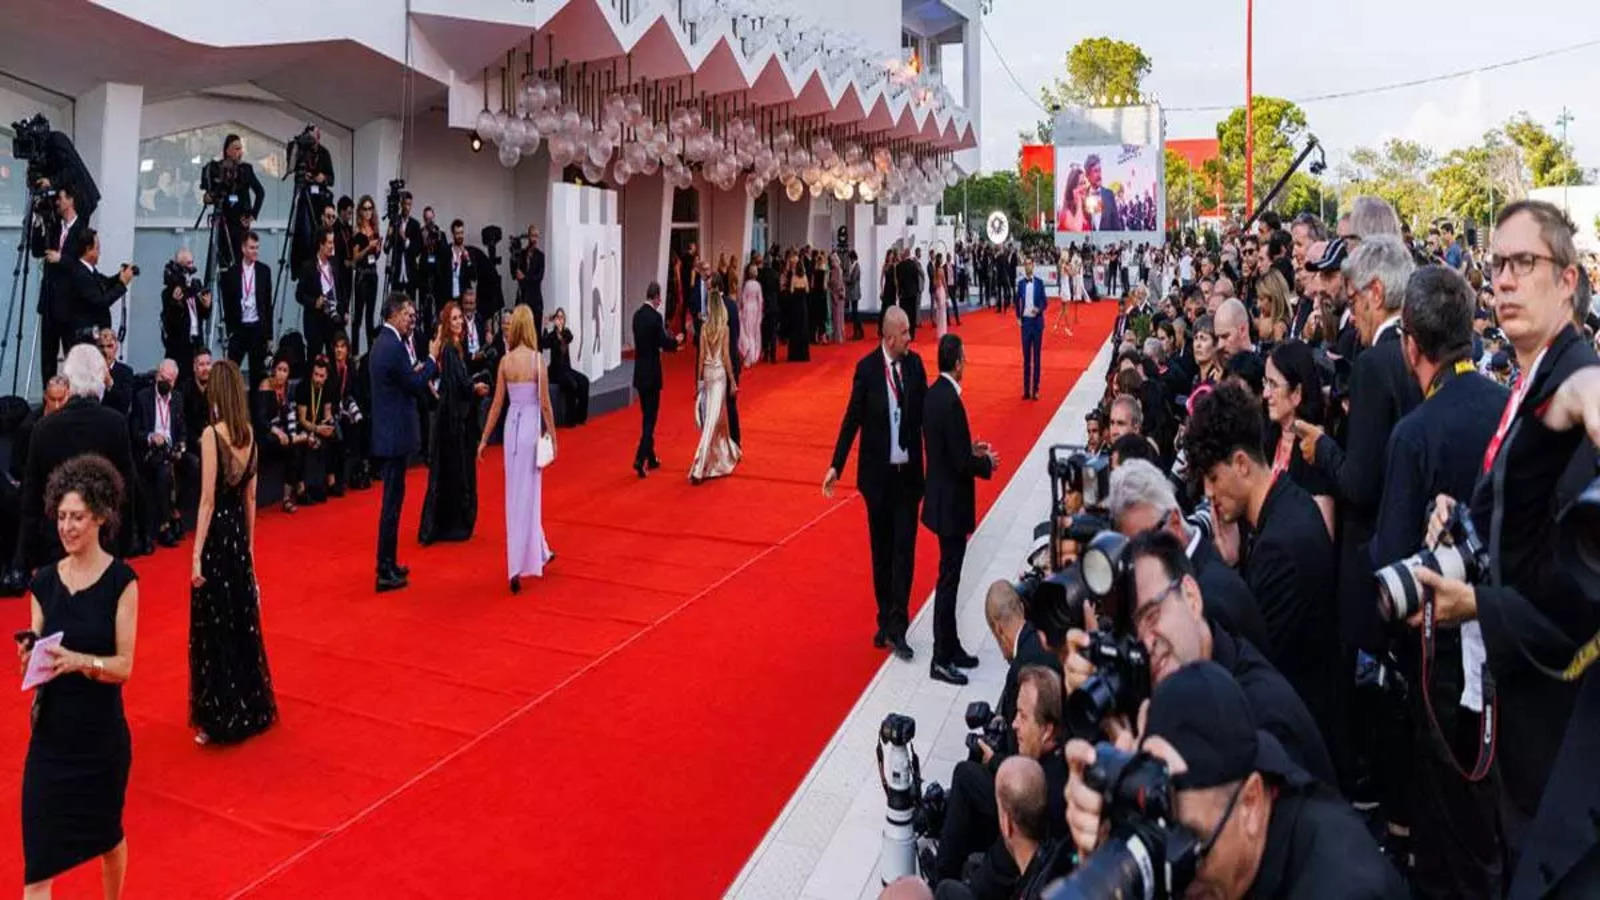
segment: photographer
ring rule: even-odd
[[[53,198],[48,196],[50,190],[46,181],[46,192],[36,199],[30,245],[31,256],[42,259],[37,311],[41,317],[39,332],[42,380],[47,381],[56,374],[59,359],[73,344],[67,304],[71,270],[66,264],[78,258],[89,228],[87,215],[80,217],[76,208],[76,195],[73,188],[63,185],[53,189]]]
[[[391,182],[389,205],[385,218],[388,223],[388,236],[384,247],[389,256],[390,289],[411,296],[414,300],[424,272],[421,266],[423,235],[420,223],[411,215],[414,196],[408,191],[399,191],[398,196],[394,192],[405,183],[404,181]],[[394,206],[396,195],[398,199],[398,207]]]
[[[933,869],[939,879],[964,879],[981,897],[1008,896],[1020,873],[1000,839],[994,772],[985,764],[967,760],[958,763],[953,773],[946,812]],[[1059,832],[1065,820],[1064,804],[1067,770],[1061,754],[1063,687],[1058,673],[1044,666],[1027,666],[1018,675],[1017,711],[1011,725],[1017,740],[1017,755],[1033,759],[1044,769],[1047,786],[1047,833]],[[983,853],[983,861],[965,879],[962,875],[970,854]]]
[[[1573,706],[1577,682],[1558,680],[1535,667],[1562,670],[1597,627],[1592,604],[1554,561],[1559,482],[1587,432],[1590,440],[1600,444],[1600,361],[1573,325],[1577,273],[1572,224],[1558,208],[1536,200],[1509,204],[1497,218],[1488,270],[1493,277],[1501,326],[1514,347],[1522,373],[1487,447],[1470,503],[1470,518],[1488,547],[1489,569],[1476,585],[1421,569],[1416,579],[1435,596],[1436,620],[1441,627],[1476,619],[1480,623],[1501,717],[1499,730],[1516,738],[1499,742],[1497,752],[1503,784],[1502,827],[1514,865],[1528,821],[1536,812]],[[1447,495],[1437,498],[1426,542],[1435,542],[1456,505]]]
[[[246,234],[240,248],[240,265],[223,272],[219,280],[227,338],[226,358],[238,364],[247,359],[250,383],[258,383],[267,377],[266,365],[272,333],[273,313],[272,273],[270,267],[259,260],[259,236],[252,231]]]
[[[1188,884],[1162,884],[1174,896],[1185,894],[1233,900],[1246,897],[1405,899],[1410,893],[1348,805],[1292,761],[1276,737],[1258,727],[1243,690],[1221,666],[1206,661],[1184,665],[1162,683],[1149,702],[1142,752],[1163,765],[1156,798],[1142,792],[1137,802],[1172,809],[1176,821],[1157,826],[1166,834],[1181,833],[1192,841],[1168,841],[1188,845],[1197,861]],[[1102,847],[1111,832],[1101,813],[1144,819],[1138,809],[1107,808],[1104,796],[1083,786],[1084,772],[1097,763],[1097,748],[1075,739],[1065,749],[1073,780],[1070,825],[1073,839],[1086,858],[1074,880],[1110,875],[1133,879],[1136,867],[1109,874],[1091,854],[1112,852]],[[1116,884],[1078,882],[1086,896],[1110,895]],[[1185,866],[1145,868],[1162,881]],[[1120,846],[1125,862],[1129,847]]]
[[[990,585],[985,597],[985,619],[1008,668],[997,708],[998,717],[1007,727],[1005,746],[987,748],[991,754],[1001,756],[1015,754],[1015,735],[1009,731],[1009,725],[1015,718],[1021,671],[1030,666],[1042,666],[1060,674],[1060,661],[1049,648],[1051,643],[1040,629],[1028,620],[1023,599],[1011,582],[1000,580]],[[1064,638],[1064,632],[1054,635],[1054,644],[1060,644]],[[1040,588],[1036,584],[1031,595],[1038,598]],[[1059,614],[1058,610],[1047,611]]]
[[[76,263],[64,264],[60,276],[64,283],[58,285],[53,303],[57,322],[66,322],[66,347],[95,342],[97,329],[111,327],[110,309],[117,301],[122,299],[137,272],[136,267],[126,263],[122,264],[116,276],[103,276],[97,270],[100,257],[100,241],[95,228],[84,228]]]
[[[287,153],[297,185],[305,185],[313,222],[321,219],[323,209],[334,204],[334,197],[331,191],[335,180],[330,151],[321,144],[321,130],[314,125],[307,125],[303,131],[289,142]]]
[[[520,246],[520,252],[513,256],[513,277],[518,286],[518,303],[530,305],[536,321],[543,321],[544,303],[542,287],[546,264],[544,252],[539,246],[539,228],[529,224],[525,244]]]
[[[1242,553],[1241,574],[1260,605],[1270,646],[1261,648],[1300,694],[1337,756],[1343,726],[1337,679],[1338,644],[1333,640],[1334,610],[1328,600],[1329,586],[1335,583],[1334,551],[1320,512],[1311,497],[1284,475],[1276,477],[1267,463],[1262,446],[1264,416],[1260,400],[1235,383],[1224,383],[1197,403],[1186,432],[1185,447],[1191,471],[1202,478],[1220,524],[1248,523],[1254,536]]]
[[[330,364],[327,357],[318,354],[311,362],[309,377],[300,380],[293,393],[299,433],[307,435],[307,461],[315,460],[317,464],[313,469],[320,468],[325,474],[324,490],[308,491],[308,503],[322,502],[329,497],[344,496],[343,476],[335,462],[335,456],[342,461],[343,455],[338,424],[337,385],[330,389],[329,382]]]
[[[1178,540],[1193,568],[1203,601],[1205,617],[1237,637],[1247,640],[1259,650],[1268,646],[1266,626],[1256,599],[1242,577],[1223,560],[1211,538],[1185,520],[1170,479],[1153,464],[1143,460],[1130,460],[1121,464],[1112,472],[1108,507],[1113,528],[1130,538],[1159,527]]]
[[[141,390],[135,398],[129,421],[138,480],[138,543],[143,552],[153,552],[155,542],[165,547],[176,546],[183,534],[181,494],[197,493],[199,460],[189,449],[184,405],[176,390],[179,371],[174,360],[166,359],[159,364],[153,385]]]
[[[1012,867],[1021,873],[1009,891],[998,890],[985,895],[978,894],[966,883],[947,880],[939,884],[935,897],[939,900],[979,900],[984,896],[1030,900],[1040,897],[1061,855],[1069,852],[1063,842],[1050,836],[1052,831],[1048,818],[1049,789],[1045,772],[1038,762],[1026,757],[1014,756],[1001,763],[995,778],[995,797],[1001,842],[1011,861]]]
[[[213,262],[219,270],[237,266],[242,243],[259,215],[264,199],[264,190],[251,165],[243,161],[243,144],[238,134],[229,134],[224,138],[222,158],[208,163],[201,172],[201,186],[205,203],[212,206],[218,218],[214,226],[221,229],[215,236],[219,255]]]
[[[540,345],[551,352],[548,373],[551,383],[559,387],[564,409],[562,423],[570,426],[585,424],[588,416],[590,381],[586,375],[572,366],[570,349],[574,334],[566,327],[566,315],[564,309],[558,308],[551,317],[551,327],[543,335]]]
[[[161,337],[166,357],[176,363],[182,379],[186,381],[191,373],[195,349],[202,344],[212,309],[212,295],[195,276],[196,268],[191,251],[181,247],[164,269],[162,303],[160,315]]]
[[[344,310],[348,309],[348,278],[344,277],[342,260],[336,255],[335,235],[331,228],[320,231],[316,257],[308,263],[297,281],[295,299],[303,307],[303,329],[308,359],[331,353],[331,337],[343,326],[345,319]]]
[[[1369,546],[1370,570],[1387,567],[1420,551],[1430,499],[1442,493],[1462,501],[1469,498],[1507,391],[1476,371],[1470,359],[1474,294],[1462,275],[1439,265],[1419,268],[1407,284],[1402,312],[1402,352],[1425,400],[1396,424],[1389,442],[1384,485],[1376,530]],[[1407,787],[1400,821],[1409,821],[1415,885],[1422,896],[1457,897],[1498,895],[1503,878],[1496,828],[1494,780],[1469,782],[1456,769],[1471,762],[1477,743],[1477,719],[1462,688],[1480,678],[1476,666],[1468,667],[1469,656],[1482,659],[1482,639],[1474,622],[1459,628],[1431,630],[1431,664],[1423,667],[1416,641],[1407,638],[1398,655],[1409,685],[1409,732],[1392,741],[1401,747],[1410,742],[1410,754],[1388,754]],[[1420,626],[1422,615],[1400,594],[1383,605],[1391,616]]]

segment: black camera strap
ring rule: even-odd
[[[1493,677],[1487,664],[1482,666],[1480,676],[1483,710],[1479,715],[1478,746],[1477,758],[1470,772],[1462,768],[1448,739],[1439,726],[1431,697],[1430,671],[1432,667],[1435,649],[1435,604],[1431,594],[1422,602],[1421,653],[1421,675],[1424,704],[1432,731],[1442,742],[1453,767],[1469,782],[1479,782],[1487,776],[1493,765],[1496,743],[1496,725],[1498,717],[1498,700]],[[1464,676],[1470,678],[1473,674],[1465,671]]]

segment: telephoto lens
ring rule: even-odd
[[[1084,655],[1096,668],[1096,674],[1069,695],[1067,702],[1067,720],[1074,733],[1082,734],[1096,732],[1106,717],[1118,713],[1131,717],[1136,716],[1140,704],[1149,697],[1151,688],[1150,662],[1147,648],[1136,635],[1119,635],[1104,631],[1092,633]]]

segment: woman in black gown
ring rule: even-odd
[[[787,362],[809,361],[809,348],[812,331],[809,322],[808,307],[811,291],[809,281],[797,254],[791,252],[787,262],[783,288],[785,317],[784,326],[788,345]]]
[[[101,456],[85,454],[62,463],[49,477],[44,498],[47,511],[53,516],[66,557],[37,571],[30,588],[32,636],[63,635],[60,644],[50,649],[53,677],[35,690],[31,733],[22,782],[22,822],[26,896],[48,896],[53,878],[95,857],[100,857],[104,896],[120,897],[129,856],[122,826],[122,814],[131,761],[131,744],[120,688],[132,672],[137,616],[137,576],[127,564],[101,549],[101,532],[115,533],[123,491],[122,480],[115,468]],[[25,665],[32,637],[18,644]]]
[[[437,392],[439,401],[433,421],[428,485],[419,528],[419,543],[426,545],[436,541],[466,541],[474,531],[477,508],[475,460],[478,437],[475,418],[476,399],[488,393],[488,385],[473,383],[466,365],[462,343],[465,332],[464,316],[459,305],[451,301],[440,313],[440,327],[445,337],[438,362],[440,374]]]
[[[201,435],[202,473],[192,569],[189,653],[190,671],[190,725],[196,729],[196,743],[233,743],[262,732],[275,722],[277,713],[261,628],[258,586],[253,566],[257,448],[247,412],[243,378],[234,362],[217,362],[206,389],[211,422]]]

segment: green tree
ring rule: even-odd
[[[1040,89],[1040,103],[1047,109],[1059,106],[1133,103],[1142,99],[1142,83],[1152,69],[1152,61],[1138,45],[1105,37],[1082,39],[1068,51],[1064,60],[1065,78],[1058,78]],[[1053,119],[1047,118],[1039,121],[1031,132],[1022,132],[1024,140],[1035,140],[1039,143],[1051,143],[1053,138]]]
[[[1341,168],[1344,182],[1343,199],[1347,201],[1357,195],[1375,195],[1390,203],[1402,220],[1410,223],[1414,229],[1422,228],[1445,211],[1440,199],[1440,193],[1430,181],[1430,176],[1439,163],[1432,150],[1414,141],[1391,139],[1380,149],[1360,147],[1353,150]]]
[[[1024,214],[1022,220],[1032,227],[1035,222],[1035,213],[1042,223],[1041,230],[1053,232],[1054,176],[1034,166],[1021,172],[1018,185],[1020,198],[1020,205]]]
[[[1523,111],[1508,121],[1503,128],[1504,134],[1521,152],[1523,164],[1526,168],[1533,187],[1544,187],[1584,183],[1583,173],[1572,154],[1570,146],[1562,142]]]
[[[1486,133],[1480,143],[1451,151],[1429,175],[1430,184],[1437,190],[1441,207],[1452,216],[1481,223],[1489,222],[1501,206],[1526,197],[1529,185],[1522,160],[1522,151],[1497,128]]]
[[[1165,152],[1165,173],[1167,212],[1168,217],[1181,225],[1186,225],[1194,220],[1201,211],[1209,209],[1214,205],[1215,193],[1212,182],[1203,170],[1194,168],[1184,156],[1169,148]]]
[[[1336,217],[1337,200],[1320,180],[1304,172],[1296,172],[1289,180],[1275,205],[1282,216],[1287,220],[1305,211],[1321,217],[1325,214]]]
[[[1250,173],[1258,203],[1287,169],[1299,150],[1307,129],[1307,121],[1303,110],[1292,102],[1281,98],[1257,96],[1252,101],[1255,137],[1254,171]],[[1231,205],[1242,206],[1244,200],[1246,117],[1244,107],[1238,107],[1217,126],[1220,168],[1226,201]]]

